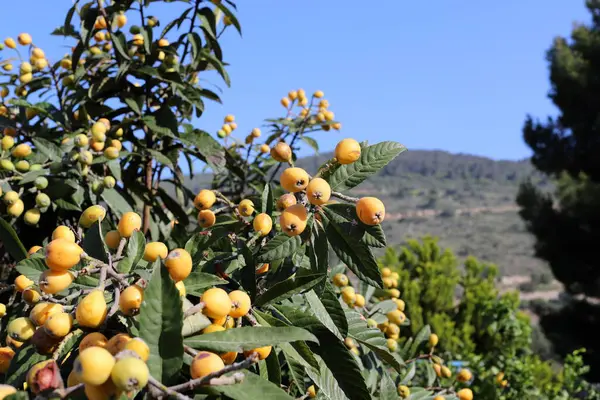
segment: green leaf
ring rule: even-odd
[[[320,299],[334,323],[344,338],[348,333],[348,322],[346,316],[337,296],[333,291],[331,284],[327,283],[324,290],[321,295]]]
[[[21,185],[35,181],[35,179],[41,176],[46,176],[50,173],[48,169],[42,169],[40,170],[34,171],[30,171],[23,175],[22,179],[18,180],[18,184]]]
[[[257,292],[256,281],[256,265],[254,261],[254,256],[252,252],[248,247],[246,243],[240,245],[245,264],[242,271],[241,282],[242,286],[248,293],[250,297],[252,302],[254,303],[256,296]]]
[[[294,275],[289,278],[274,285],[265,292],[256,298],[255,303],[256,306],[263,306],[269,304],[274,303],[311,289],[326,278],[326,275],[322,274],[310,274],[301,276]]]
[[[359,219],[356,213],[356,207],[352,204],[337,203],[328,205],[325,207],[325,211],[328,217],[329,218],[342,226],[348,235],[372,247],[385,247],[387,244],[384,232],[380,225],[369,226],[362,223]]]
[[[115,49],[120,57],[128,61],[132,61],[128,54],[126,40],[125,36],[122,32],[118,31],[111,33],[111,40]]]
[[[416,373],[416,363],[415,362],[411,363],[410,363],[405,373],[400,381],[400,384],[407,384],[412,380]]]
[[[224,170],[226,164],[225,151],[222,145],[218,142],[208,133],[200,130],[192,130],[180,135],[180,139],[184,142],[195,147],[206,163],[217,172]]]
[[[183,340],[182,335],[183,313],[179,292],[169,274],[168,270],[163,266],[157,266],[147,287],[144,292],[144,298],[138,319],[140,336],[148,345],[150,349],[150,356],[148,363],[151,375],[166,385],[174,383],[178,378],[183,362]]]
[[[319,149],[318,142],[314,139],[310,137],[306,136],[302,135],[304,136],[301,136],[301,139],[311,147],[317,154],[319,153]]]
[[[195,334],[199,332],[211,324],[212,324],[211,320],[202,313],[196,313],[184,319],[183,323],[182,332],[182,337],[187,337]]]
[[[131,271],[132,268],[134,268],[143,256],[145,249],[146,242],[144,234],[139,230],[134,232],[130,238],[129,237],[123,260],[119,261],[116,268],[119,273],[125,274]]]
[[[114,213],[119,217],[123,215],[126,212],[134,211],[133,210],[128,201],[115,189],[105,189],[102,193],[102,197],[103,199]]]
[[[282,352],[284,361],[288,368],[288,378],[295,386],[297,390],[301,393],[303,393],[305,389],[304,382],[306,373],[303,365],[294,358],[289,355],[287,351],[282,348]]]
[[[427,362],[426,364],[427,376],[427,386],[429,387],[433,385],[437,377],[437,375],[435,371],[431,362]]]
[[[312,312],[322,324],[326,327],[341,340],[345,340],[344,339],[326,308],[314,291],[312,290],[304,295],[309,305]],[[336,300],[337,305],[340,306],[341,316],[345,321],[345,316],[338,301]],[[332,309],[332,311],[337,313],[339,311],[337,309]]]
[[[316,272],[327,273],[329,265],[329,244],[325,232],[322,228],[321,224],[313,224],[312,230],[312,234],[310,239],[309,254],[311,269]]]
[[[413,358],[416,354],[419,348],[423,343],[428,342],[429,338],[431,334],[431,330],[429,325],[424,325],[419,331],[413,338],[413,342],[410,348],[407,357]]]
[[[38,150],[52,161],[58,162],[62,159],[63,152],[58,146],[51,142],[45,139],[38,137],[32,139],[33,142],[37,150]]]
[[[266,359],[266,363],[268,374],[269,381],[280,387],[281,381],[281,368],[279,363],[279,359],[274,348]]]
[[[384,371],[381,375],[379,389],[379,400],[398,400],[398,392],[393,380],[391,378],[388,373]]]
[[[319,389],[319,395],[326,399],[333,400],[347,400],[348,398],[340,387],[330,370],[322,359],[319,359],[319,369],[318,371],[307,368],[306,371],[310,378],[316,385]]]
[[[81,211],[81,207],[78,205],[66,199],[57,199],[53,201],[57,206],[59,208],[64,210],[77,211]]]
[[[192,48],[192,58],[194,61],[194,65],[198,65],[197,64],[199,60],[198,58],[200,54],[200,50],[202,49],[202,41],[200,37],[197,33],[193,32],[192,32],[188,34],[188,40],[191,44]]]
[[[399,372],[405,364],[401,357],[396,353],[391,353],[387,347],[387,342],[380,330],[375,328],[369,328],[365,320],[363,320],[361,315],[355,311],[349,309],[345,311],[348,324],[348,334],[358,342],[372,351],[382,360]]]
[[[218,276],[212,274],[196,271],[192,271],[190,275],[185,279],[185,285],[187,293],[192,295],[199,296],[204,291],[203,289],[219,285],[227,284],[227,281],[218,277]]]
[[[21,242],[12,226],[7,222],[4,219],[0,218],[0,241],[5,249],[6,249],[13,259],[18,262],[22,260],[27,257],[27,251]]]
[[[15,355],[10,363],[8,370],[6,373],[6,379],[5,383],[17,387],[21,387],[26,380],[26,376],[30,368],[37,363],[49,359],[51,355],[44,355],[38,354],[34,346],[32,345],[26,344],[17,350]]]
[[[112,175],[117,181],[121,181],[122,179],[121,171],[121,167],[120,163],[118,159],[114,159],[116,160],[111,160],[106,163],[106,165]]]
[[[101,226],[99,222],[95,222],[87,231],[83,239],[82,247],[87,254],[92,257],[100,260],[104,262],[108,262],[107,253],[107,248],[104,242],[102,233]]]
[[[154,158],[155,159],[157,163],[168,166],[169,168],[173,170],[174,169],[173,164],[170,159],[161,152],[151,149],[144,149],[147,151],[151,154],[152,158]]]
[[[33,281],[38,283],[41,273],[48,269],[45,263],[43,255],[39,254],[35,254],[28,258],[22,259],[16,266],[17,271]]]
[[[383,285],[378,266],[370,249],[367,245],[355,239],[347,234],[344,228],[335,222],[331,221],[324,217],[323,221],[325,224],[325,231],[329,242],[334,251],[340,259],[343,262],[356,274],[358,278],[367,283],[380,289]]]
[[[217,3],[216,6],[230,19],[231,23],[237,30],[240,35],[242,34],[241,27],[241,26],[235,14],[231,12],[231,10],[222,3]]]
[[[381,301],[377,303],[372,307],[370,311],[371,315],[377,313],[384,315],[398,308],[397,304],[392,300],[384,300],[386,301]]]
[[[294,254],[301,246],[302,242],[300,236],[291,237],[284,233],[280,233],[269,241],[261,251],[257,258],[257,262],[269,262],[285,258]]]
[[[286,392],[279,387],[255,374],[244,370],[245,376],[242,382],[238,384],[210,386],[210,391],[214,393],[220,393],[231,399],[236,400],[262,399],[275,400],[293,400]]]
[[[274,200],[273,195],[273,191],[271,186],[270,183],[267,183],[262,193],[261,200],[261,211],[269,215],[272,215],[273,211],[273,206]]]
[[[239,352],[265,346],[272,346],[282,343],[301,341],[307,341],[318,342],[317,338],[312,334],[304,329],[296,327],[266,327],[259,326],[255,327],[244,327],[194,336],[185,339],[184,343],[196,349],[202,349],[217,352],[226,352],[235,351]]]
[[[363,149],[360,157],[356,162],[346,165],[342,165],[338,168],[326,179],[330,184],[332,191],[337,191],[342,192],[352,188],[358,185],[368,178],[377,173],[398,155],[407,150],[404,146],[398,143],[389,141],[385,141],[368,147]]]
[[[176,137],[172,130],[167,127],[159,125],[155,117],[148,115],[141,118],[142,121],[151,131],[162,135],[171,137],[175,138]]]

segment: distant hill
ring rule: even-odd
[[[390,244],[400,244],[408,238],[430,234],[439,237],[442,245],[449,246],[461,257],[472,255],[497,264],[504,275],[528,275],[547,271],[543,263],[533,257],[533,239],[526,231],[524,225],[518,215],[515,199],[519,183],[526,179],[530,179],[542,188],[551,189],[551,183],[542,175],[536,172],[528,160],[518,161],[498,161],[483,157],[465,154],[454,154],[444,151],[412,150],[402,154],[382,170],[380,174],[351,191],[357,195],[374,195],[380,197],[386,204],[387,217],[384,226]],[[313,173],[327,160],[331,157],[331,153],[299,159],[297,165]],[[190,188],[196,190],[209,184],[208,175],[198,175],[190,183]]]

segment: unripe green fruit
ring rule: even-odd
[[[41,214],[40,210],[36,208],[33,208],[26,211],[24,216],[24,220],[26,224],[32,225],[36,225],[39,221],[41,216]]]
[[[25,172],[29,170],[30,169],[30,165],[28,161],[24,160],[19,160],[15,165],[16,169],[21,172]]]
[[[14,146],[15,142],[14,138],[11,136],[4,136],[1,140],[1,146],[3,150],[8,150]]]
[[[97,181],[94,181],[92,184],[92,191],[96,194],[100,193],[103,189],[104,188],[101,182]]]
[[[42,169],[43,168],[41,164],[32,164],[30,167],[30,171],[38,171]]]
[[[10,171],[14,171],[15,169],[15,167],[12,161],[4,159],[5,160],[0,160],[0,168],[3,170]]]
[[[43,193],[38,193],[35,199],[36,202],[36,206],[40,208],[45,208],[50,206],[51,204],[51,200],[49,196],[47,194]]]
[[[93,154],[89,151],[86,150],[86,151],[81,152],[79,155],[79,162],[80,162],[85,165],[91,165],[93,161]]]
[[[109,188],[110,189],[115,187],[116,183],[116,181],[114,177],[110,176],[106,176],[103,180],[103,184],[105,188]]]
[[[169,66],[174,66],[178,64],[179,62],[178,56],[170,54],[166,56],[165,60],[165,64]]]
[[[132,25],[129,30],[131,34],[139,34],[141,32],[141,28],[140,27],[136,25]]]
[[[34,180],[34,185],[38,190],[42,190],[47,188],[48,184],[48,181],[46,177],[39,177]]]
[[[20,317],[13,320],[8,324],[7,328],[7,332],[8,336],[15,340],[22,342],[29,340],[33,335],[36,328],[29,318],[24,317]]]
[[[220,130],[217,132],[217,136],[220,138],[225,138],[227,135],[225,131],[224,130]]]

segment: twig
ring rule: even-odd
[[[127,239],[125,238],[121,238],[117,251],[115,258],[116,259],[120,258],[122,255]]]
[[[259,322],[256,319],[251,313],[249,313],[245,315],[245,317],[249,322],[252,326],[260,326]]]
[[[184,345],[184,351],[193,356],[196,356],[198,353],[198,351],[187,345]]]
[[[149,376],[148,383],[152,386],[166,394],[174,397],[181,400],[192,400],[191,398],[180,393],[168,387],[167,387],[151,376]]]
[[[331,195],[335,197],[339,198],[346,201],[355,203],[359,201],[359,198],[351,197],[338,192],[332,192]]]
[[[200,378],[194,379],[182,384],[176,385],[168,388],[175,391],[189,391],[194,389],[195,387],[207,384],[215,385],[224,384],[220,381],[213,378],[219,378],[230,372],[248,368],[251,365],[257,362],[259,358],[257,353],[255,352],[243,361],[229,365],[220,370]],[[227,380],[227,384],[235,383]]]
[[[185,311],[184,315],[184,319],[199,312],[201,312],[205,305],[205,303],[201,302],[196,305],[191,307]]]
[[[405,364],[410,364],[408,363],[414,362],[421,359],[429,359],[431,358],[431,354],[424,354],[422,355],[418,355],[420,356],[413,358],[415,359],[410,359],[405,361]]]
[[[68,398],[71,394],[84,388],[84,383],[80,383],[73,386],[67,388],[54,390],[56,391],[53,392],[61,398],[61,399]]]
[[[120,292],[119,288],[115,288],[114,293],[114,302],[110,309],[108,315],[107,313],[107,318],[108,318],[115,314],[117,311],[119,307],[120,296]]]

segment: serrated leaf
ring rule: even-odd
[[[63,152],[58,146],[51,142],[42,138],[38,137],[32,139],[33,142],[37,150],[38,150],[52,161],[59,162],[62,158]]]
[[[261,251],[257,258],[257,262],[270,262],[288,257],[294,254],[301,246],[302,242],[300,236],[289,237],[287,234],[281,233],[270,240]]]
[[[130,272],[132,268],[136,266],[143,256],[145,249],[146,241],[143,233],[139,230],[134,232],[128,240],[127,246],[125,250],[124,258],[119,261],[116,268],[119,273],[125,274]]]
[[[95,222],[87,231],[83,239],[82,247],[87,254],[92,257],[100,260],[104,262],[108,262],[107,253],[107,248],[104,241],[101,229],[99,222]]]
[[[398,392],[393,380],[391,378],[388,373],[384,371],[381,375],[379,387],[379,400],[398,400]]]
[[[314,291],[312,290],[306,293],[305,297],[310,307],[311,312],[315,315],[317,319],[335,335],[341,340],[344,340],[344,338],[338,329],[335,322],[333,320],[328,311],[329,311],[321,301]],[[341,316],[345,321],[345,316],[340,305]],[[338,314],[338,310],[332,307],[331,311]],[[339,307],[339,302],[336,298],[336,302]],[[346,325],[347,328],[347,322]]]
[[[111,160],[106,163],[106,165],[108,168],[113,177],[118,181],[122,181],[121,167],[120,163],[118,159],[114,159],[116,160]]]
[[[118,31],[111,33],[111,40],[115,49],[120,57],[128,61],[131,61],[127,49],[126,37],[122,32]]]
[[[23,175],[22,179],[18,180],[18,184],[21,185],[35,181],[35,179],[41,176],[46,176],[50,173],[48,169],[40,169],[42,170],[30,171]]]
[[[334,322],[336,326],[344,338],[348,333],[348,322],[344,310],[341,305],[336,295],[333,291],[331,284],[327,283],[325,289],[322,293],[320,298],[328,313]]]
[[[433,368],[433,364],[429,362],[426,363],[427,377],[427,387],[432,386],[435,381],[437,377],[437,375],[434,369]]]
[[[296,361],[295,359],[288,355],[287,351],[282,349],[283,358],[287,366],[288,378],[291,382],[290,383],[294,384],[297,390],[301,393],[304,391],[304,386],[305,370],[302,364]]]
[[[293,400],[286,392],[279,387],[255,374],[244,370],[245,376],[241,383],[230,385],[225,385],[209,386],[211,393],[220,393],[231,399],[236,400],[263,399],[276,400]]]
[[[375,287],[381,288],[383,284],[377,263],[369,247],[365,244],[347,235],[343,227],[333,221],[331,221],[324,217],[323,221],[325,224],[325,231],[329,242],[334,251],[340,259],[343,262],[356,274],[359,279]]]
[[[319,153],[319,149],[318,142],[314,139],[310,137],[306,136],[302,135],[304,136],[301,136],[301,139],[312,148],[315,152],[317,154]]]
[[[379,313],[385,315],[390,312],[394,310],[397,310],[398,308],[397,304],[392,300],[385,300],[377,303],[371,308],[370,313],[372,315],[376,313]]]
[[[337,203],[333,204],[330,204],[325,207],[325,211],[328,217],[329,218],[339,224],[348,234],[350,236],[368,245],[368,246],[382,248],[387,246],[385,235],[381,225],[368,226],[361,222],[356,213],[356,207],[352,204]]]
[[[402,377],[400,381],[400,384],[408,384],[414,377],[416,373],[416,363],[412,362],[414,363],[409,364],[409,365],[406,371]]]
[[[279,359],[274,348],[269,355],[265,360],[268,374],[268,378],[270,382],[274,383],[275,385],[280,386],[281,384],[281,368],[279,363]]]
[[[216,332],[194,336],[184,339],[184,343],[192,348],[210,350],[216,352],[226,352],[235,351],[239,352],[265,346],[272,346],[281,343],[300,341],[305,341],[318,342],[317,338],[312,334],[304,329],[296,327],[242,327],[224,331]]]
[[[5,383],[16,387],[22,387],[23,383],[25,382],[27,373],[32,366],[37,363],[48,359],[50,356],[37,353],[36,349],[30,344],[26,344],[17,350],[12,360],[6,373],[6,378]]]
[[[262,193],[261,198],[261,211],[269,215],[272,215],[273,209],[274,198],[273,197],[273,191],[271,186],[270,183],[267,183]]]
[[[148,362],[151,375],[168,385],[176,381],[183,363],[183,339],[182,335],[183,315],[182,305],[179,292],[169,274],[168,270],[163,266],[157,266],[148,285],[144,291],[144,300],[140,309],[140,314],[138,318],[140,336],[148,345],[150,349],[150,356]]]
[[[225,151],[222,145],[218,142],[208,133],[200,130],[192,130],[180,135],[180,139],[187,144],[194,146],[195,148],[203,159],[212,168],[217,172],[224,170],[226,163]]]
[[[17,271],[33,281],[38,283],[41,273],[49,269],[45,264],[43,255],[39,254],[35,254],[26,259],[21,260],[16,266]]]
[[[431,334],[431,330],[429,325],[424,325],[419,331],[413,338],[413,342],[408,352],[407,357],[413,358],[416,354],[420,345],[425,342],[428,342],[429,338]]]
[[[118,217],[122,216],[126,212],[134,211],[133,210],[128,201],[115,189],[105,189],[102,193],[102,197],[103,199],[111,209]]]
[[[227,284],[227,281],[215,275],[207,273],[197,271],[193,271],[185,280],[185,285],[187,293],[198,296],[204,291],[203,289],[219,285]]]
[[[3,246],[15,261],[19,262],[27,257],[27,251],[20,240],[17,234],[10,224],[0,217],[0,240]]]
[[[360,158],[355,162],[350,164],[342,165],[334,171],[332,175],[327,178],[332,190],[342,192],[352,188],[358,185],[368,178],[376,174],[398,155],[407,150],[404,146],[396,142],[386,141],[368,147],[362,150]]]
[[[184,319],[183,323],[182,332],[182,336],[185,337],[191,336],[199,332],[208,326],[212,323],[206,316],[201,313],[196,313]]]
[[[322,359],[319,359],[319,369],[318,371],[311,369],[306,369],[306,372],[319,389],[319,395],[329,400],[347,400],[348,398],[340,387],[330,370]]]
[[[254,261],[254,256],[252,252],[245,242],[241,246],[241,251],[244,258],[245,264],[242,271],[241,280],[242,287],[247,291],[253,304],[255,300],[257,292],[256,279],[256,265]]]
[[[263,306],[267,304],[275,303],[292,296],[309,290],[316,285],[325,279],[327,275],[321,274],[312,274],[300,276],[295,275],[274,285],[265,292],[256,298],[255,303],[256,306]]]
[[[55,199],[54,202],[58,208],[66,210],[75,211],[81,211],[81,207],[78,205],[66,199]]]

